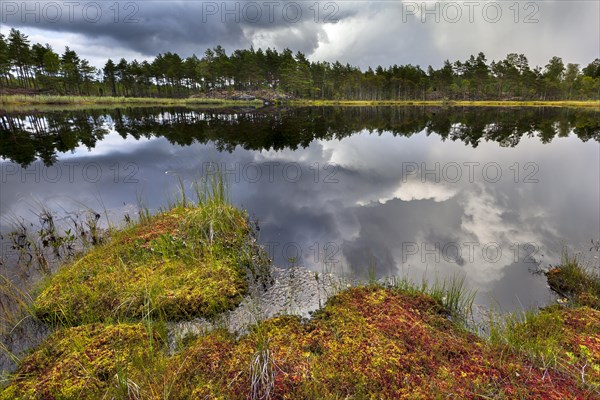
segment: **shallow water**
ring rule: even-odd
[[[197,110],[184,108],[144,108],[13,113],[1,116],[0,135],[1,173],[0,212],[4,234],[11,229],[8,222],[16,216],[36,221],[35,212],[42,204],[62,214],[91,207],[101,215],[101,222],[121,223],[125,214],[133,217],[140,203],[153,211],[173,200],[180,177],[188,190],[201,175],[220,169],[228,179],[233,203],[247,208],[260,225],[259,237],[278,266],[300,265],[309,269],[357,277],[407,275],[416,280],[465,275],[467,287],[477,291],[477,303],[509,310],[545,304],[552,300],[544,279],[531,271],[558,262],[564,245],[597,264],[598,251],[590,251],[591,241],[600,239],[600,124],[598,111],[552,108],[435,108],[355,107],[331,108]],[[11,277],[17,274],[9,262],[4,264],[2,273]],[[10,258],[11,248],[4,242],[3,256]]]

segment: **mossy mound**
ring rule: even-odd
[[[409,398],[538,398],[551,399],[584,398],[590,394],[572,375],[553,369],[540,368],[516,352],[498,348],[455,325],[445,317],[437,303],[423,295],[410,295],[394,290],[372,287],[348,290],[334,297],[317,317],[307,323],[293,317],[281,317],[264,322],[250,334],[238,341],[223,332],[206,335],[169,361],[171,375],[164,380],[172,383],[171,398],[215,398],[238,399],[247,398],[252,390],[259,395],[268,393],[274,398],[299,399],[379,398],[386,399]]]
[[[154,316],[167,320],[190,319],[196,317],[210,317],[235,307],[248,291],[248,272],[260,273],[255,269],[266,259],[252,236],[253,232],[245,213],[223,202],[213,201],[197,206],[179,207],[149,218],[134,226],[115,233],[110,242],[95,248],[74,262],[63,267],[49,279],[35,300],[34,309],[42,319],[65,325],[71,325],[132,319]]]
[[[600,276],[582,266],[575,257],[571,258],[565,255],[562,264],[549,270],[545,274],[549,285],[552,290],[560,295],[571,299],[575,304],[594,308],[600,311]]]
[[[63,329],[50,336],[37,350],[24,359],[10,383],[0,394],[1,400],[24,399],[59,399],[104,398],[128,398],[127,393],[135,389],[133,383],[140,365],[155,364],[155,352],[161,347],[162,340],[156,333],[148,331],[146,327],[140,324],[123,324],[107,326],[100,323],[78,327]]]

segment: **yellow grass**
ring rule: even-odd
[[[392,100],[370,101],[348,100],[294,100],[290,102],[291,105],[312,106],[445,106],[449,107],[456,106],[489,107],[575,107],[596,108],[600,109],[600,101],[518,101],[459,101],[437,100],[424,101],[414,100]]]
[[[122,104],[133,105],[234,105],[258,105],[263,104],[261,100],[246,101],[244,100],[232,100],[208,98],[150,98],[97,96],[68,96],[46,95],[2,95],[0,98],[0,105],[93,105],[97,104],[110,105],[118,105]]]

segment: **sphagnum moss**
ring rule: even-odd
[[[157,365],[162,341],[159,335],[142,324],[118,324],[114,325],[92,324],[83,326],[62,329],[53,334],[34,352],[22,360],[19,369],[9,384],[0,394],[0,400],[25,399],[68,399],[91,398],[127,398],[127,392],[135,391],[139,386],[137,382],[141,382],[148,365]]]
[[[245,399],[251,397],[254,375],[251,367],[259,350],[269,354],[260,367],[274,372],[269,391],[273,398],[302,399],[377,398],[386,399],[409,398],[499,398],[587,399],[597,397],[596,375],[588,373],[584,382],[577,376],[578,369],[587,364],[588,369],[597,371],[599,362],[600,322],[598,312],[588,308],[555,310],[564,314],[556,318],[563,339],[555,344],[573,370],[554,365],[541,366],[515,346],[494,344],[476,336],[448,319],[442,304],[427,295],[374,285],[346,290],[335,296],[309,322],[287,315],[258,323],[247,335],[237,338],[225,331],[216,331],[200,336],[172,356],[166,353],[160,336],[152,326],[123,324],[107,325],[96,324],[60,330],[23,361],[10,383],[0,395],[0,399],[19,398],[79,398],[83,395],[87,398],[157,398],[181,399],[200,398]],[[515,327],[517,334],[531,339],[536,334],[544,341],[548,330],[535,323]]]
[[[247,273],[255,267],[256,261],[262,259],[260,250],[253,240],[247,214],[223,202],[209,203],[196,206],[178,207],[150,218],[149,220],[115,234],[111,241],[92,250],[69,265],[64,266],[50,278],[34,302],[35,311],[40,318],[66,325],[76,325],[85,323],[140,319],[148,314],[168,320],[190,319],[196,317],[211,317],[235,307],[248,291]]]
[[[237,340],[228,334],[217,332],[202,337],[168,361],[167,373],[171,398],[211,398],[244,399],[252,396],[253,370],[249,368],[259,350],[269,349],[268,365],[262,368],[275,371],[271,392],[272,398],[304,399],[352,399],[375,398],[381,399],[416,398],[497,398],[502,399],[525,398],[561,399],[586,398],[594,395],[571,375],[559,370],[538,368],[519,353],[499,349],[448,320],[438,302],[428,296],[373,286],[349,289],[332,298],[324,309],[307,323],[296,317],[283,316],[263,322],[249,334]]]

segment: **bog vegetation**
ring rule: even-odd
[[[467,60],[451,62],[447,59],[439,69],[408,65],[379,66],[362,71],[360,68],[338,62],[312,62],[301,52],[254,49],[236,50],[229,54],[220,46],[206,50],[201,57],[194,55],[185,58],[176,53],[168,52],[156,56],[152,61],[118,60],[108,59],[102,69],[97,69],[67,46],[61,55],[48,45],[30,43],[28,36],[13,28],[6,37],[0,34],[0,82],[4,87],[65,95],[155,97],[186,97],[215,90],[249,90],[270,89],[295,98],[307,99],[384,100],[501,100],[587,100],[600,98],[600,58],[584,66],[565,62],[559,57],[552,57],[544,67],[532,67],[524,54],[510,53],[504,59],[489,62],[484,53],[470,56]]]
[[[442,282],[416,284],[401,278],[378,280],[373,276],[366,282],[340,281],[335,293],[309,321],[289,314],[266,320],[258,318],[245,334],[237,335],[220,326],[179,339],[174,348],[169,345],[169,322],[199,317],[212,318],[238,305],[252,282],[266,288],[270,283],[268,263],[255,241],[247,214],[230,205],[221,179],[214,179],[197,190],[198,202],[191,203],[183,188],[170,208],[153,215],[142,209],[138,221],[113,232],[110,239],[99,241],[91,250],[71,260],[44,280],[27,306],[25,318],[34,318],[52,327],[55,332],[19,360],[17,370],[0,385],[0,399],[76,399],[80,398],[151,399],[280,399],[446,398],[499,398],[585,399],[600,396],[600,313],[597,300],[600,275],[577,258],[566,254],[561,264],[546,272],[552,289],[562,296],[560,304],[518,315],[493,316],[484,327],[485,334],[476,334],[471,316],[473,293],[468,292],[461,277]]]

